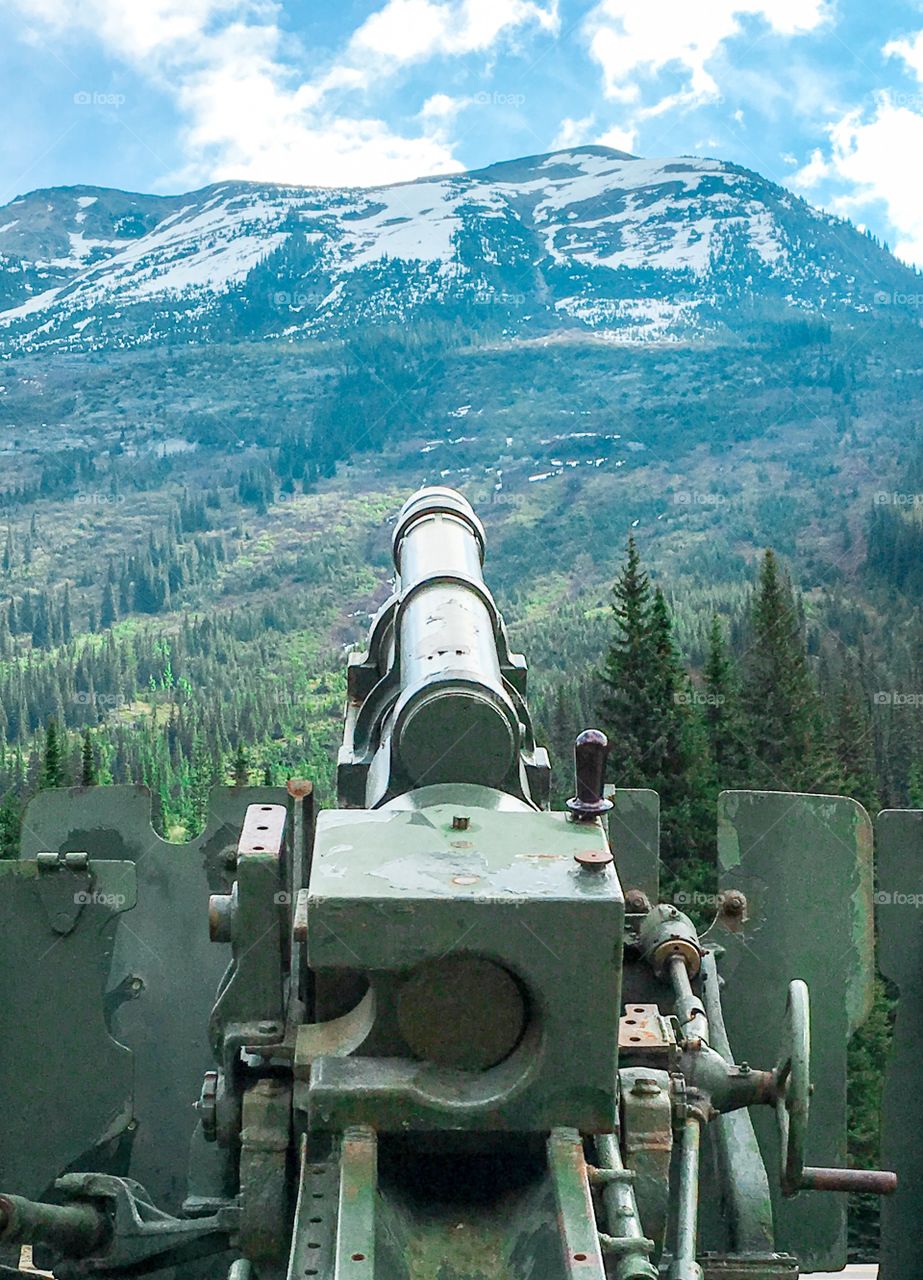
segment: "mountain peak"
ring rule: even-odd
[[[493,164],[483,169],[370,188],[327,188],[230,181],[182,195],[155,197],[81,185],[32,193],[0,209],[0,348],[10,351],[53,348],[78,350],[234,335],[298,338],[349,331],[353,326],[426,314],[462,316],[472,327],[500,322],[507,332],[544,332],[564,328],[599,329],[621,340],[667,340],[733,325],[741,310],[865,311],[879,290],[906,287],[915,276],[869,240],[744,167],[705,157],[642,158],[601,146],[580,146]]]

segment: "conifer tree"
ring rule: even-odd
[[[848,657],[844,664],[839,686],[834,727],[834,743],[841,774],[841,789],[843,793],[857,799],[873,817],[880,807],[871,720],[865,695],[856,664]]]
[[[616,780],[621,787],[644,786],[650,767],[649,752],[653,711],[652,700],[656,681],[651,629],[651,593],[649,579],[642,567],[635,540],[629,536],[626,561],[613,587],[611,606],[615,622],[615,631],[607,653],[601,677],[604,688],[600,714],[610,739],[610,767],[618,770]]]
[[[61,611],[60,623],[61,631],[61,639],[64,644],[71,640],[72,633],[72,624],[70,590],[69,583],[65,582]]]
[[[56,720],[52,717],[47,724],[41,770],[39,778],[39,785],[40,789],[60,787],[64,785],[64,771],[62,751],[62,745]]]
[[[751,636],[745,659],[743,696],[749,736],[756,763],[754,784],[777,790],[809,790],[817,784],[822,768],[816,738],[818,702],[808,667],[804,642],[791,585],[781,571],[773,551],[767,549],[761,567],[759,580],[751,611]]]
[[[21,806],[15,791],[11,788],[0,803],[0,859],[13,859],[18,858],[21,820]]]
[[[88,728],[84,733],[81,754],[81,762],[80,785],[86,787],[98,785],[98,772],[92,739],[90,731]]]
[[[707,749],[688,681],[674,643],[670,613],[661,589],[652,592],[633,539],[629,539],[627,560],[612,592],[616,627],[602,675],[605,691],[601,709],[603,726],[611,741],[610,764],[613,778],[620,787],[652,787],[661,798],[663,855],[672,868],[687,860],[698,861],[709,855],[714,824],[708,786]]]
[[[742,785],[747,781],[749,756],[741,712],[739,681],[735,666],[727,647],[719,617],[714,614],[710,627],[707,656],[703,671],[705,697],[703,718],[718,789]]]

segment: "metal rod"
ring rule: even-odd
[[[685,1039],[699,1039],[705,1044],[709,1044],[709,1032],[708,1021],[701,1000],[693,993],[685,961],[681,955],[674,955],[669,962],[669,975],[674,994],[675,1012]]]
[[[760,1254],[774,1252],[774,1243],[771,1198],[768,1178],[759,1148],[749,1110],[745,1109],[718,1116],[712,1125],[729,1246],[732,1252]],[[703,1001],[708,1021],[711,1046],[730,1064],[735,1063],[723,1019],[718,972],[714,952],[707,952],[702,960],[702,985]]]
[[[32,1201],[16,1195],[0,1195],[0,1245],[46,1244],[65,1256],[78,1258],[90,1254],[105,1235],[107,1227],[105,1214],[91,1204],[56,1205]]]
[[[693,1114],[687,1117],[681,1134],[674,1255],[668,1271],[668,1280],[703,1280],[703,1273],[696,1261],[698,1214],[700,1136],[700,1118]]]
[[[632,1184],[627,1178],[606,1179],[602,1192],[602,1198],[609,1234],[619,1244],[614,1263],[614,1280],[657,1280],[658,1271],[648,1258],[653,1249],[653,1242],[644,1237]],[[600,1169],[618,1173],[625,1171],[617,1136],[610,1134],[600,1134],[595,1137],[595,1146]],[[604,1240],[604,1247],[608,1250],[611,1246]]]
[[[897,1184],[897,1175],[890,1171],[816,1167],[804,1167],[799,1188],[805,1190],[828,1191],[889,1195],[895,1191]]]

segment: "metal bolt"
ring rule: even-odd
[[[262,1034],[273,1034],[278,1032],[279,1026],[276,1022],[264,1021],[259,1023],[257,1029]]]
[[[722,895],[721,910],[726,914],[736,916],[741,916],[745,913],[747,906],[747,901],[745,896],[738,890],[730,890]]]
[[[469,816],[459,815],[455,815],[452,819],[452,826],[453,830],[466,830],[469,828],[470,820]]]
[[[575,860],[582,869],[597,872],[613,862],[613,857],[608,848],[602,848],[594,847],[575,853]]]
[[[625,896],[625,901],[626,909],[632,914],[647,913],[651,908],[651,904],[647,895],[640,889],[634,888],[626,891]]]
[[[643,1077],[639,1077],[632,1083],[631,1092],[636,1095],[643,1096],[657,1096],[660,1092],[660,1087],[654,1079]]]

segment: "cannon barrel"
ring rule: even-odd
[[[401,586],[401,604],[398,612],[401,692],[395,711],[393,733],[397,752],[409,777],[419,786],[434,781],[477,782],[496,787],[509,773],[519,746],[519,719],[503,684],[497,640],[497,614],[482,577],[484,532],[467,500],[450,490],[431,489],[419,492],[406,503],[399,516],[393,542],[394,560]]]
[[[393,537],[393,555],[397,576],[395,593],[373,621],[367,653],[351,662],[349,676],[350,703],[338,777],[341,807],[372,806],[419,787],[449,783],[482,785],[539,805],[547,798],[547,757],[535,744],[525,700],[525,659],[509,651],[505,628],[482,574],[485,544],[483,528],[464,495],[443,486],[420,489],[406,502],[397,519]]]

